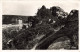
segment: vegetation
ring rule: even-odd
[[[62,37],[62,39],[59,40],[61,40],[65,39],[63,37],[63,36],[67,36],[71,43],[72,44],[74,45],[68,45],[72,47],[72,46],[76,47],[77,50],[78,48],[78,10],[72,10],[69,14],[59,7],[55,6],[54,6],[49,9],[47,9],[44,5],[39,9],[38,10],[36,16],[29,16],[28,18],[23,16],[24,17],[18,17],[20,16],[14,17],[16,16],[10,16],[13,18],[7,17],[3,17],[3,24],[12,24],[12,23],[16,24],[16,20],[21,19],[26,23],[28,23],[32,22],[32,26],[28,28],[25,27],[25,26],[21,29],[19,29],[19,25],[17,28],[17,26],[11,27],[3,28],[2,32],[3,36],[2,40],[3,42],[3,49],[32,49],[35,45],[35,44],[39,43],[38,44],[35,48],[36,49],[47,49],[49,46],[50,45],[56,41],[54,40],[58,39],[56,42],[58,42],[60,37]],[[41,38],[39,37],[44,36]],[[71,49],[70,47],[69,49]]]

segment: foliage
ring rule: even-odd
[[[51,17],[52,16],[50,10],[48,9],[43,5],[39,10],[38,8],[37,15],[39,18],[39,19],[43,19],[46,18],[46,19]]]
[[[3,45],[3,49],[8,49],[7,44],[8,41],[13,38],[17,36],[17,30],[19,30],[19,28],[15,26],[16,27],[11,27],[3,28],[2,33],[2,39],[3,43],[2,41]]]
[[[36,43],[37,42],[40,40],[35,39],[37,36],[39,37],[41,35],[46,35],[39,41],[41,41],[47,37],[53,34],[53,35],[56,34],[56,35],[52,37],[52,38],[57,36],[60,35],[58,32],[62,33],[66,33],[64,35],[68,34],[66,35],[68,36],[69,35],[71,39],[75,41],[73,42],[77,42],[75,44],[76,47],[78,43],[77,39],[78,41],[78,15],[77,10],[72,10],[68,16],[68,13],[66,12],[62,9],[60,7],[54,6],[49,9],[48,9],[43,5],[37,12],[36,17],[31,16],[28,18],[26,16],[26,20],[24,16],[22,17],[17,16],[17,18],[13,16],[11,17],[13,18],[7,17],[3,17],[3,24],[7,24],[16,23],[16,21],[15,23],[16,19],[21,19],[25,22],[28,20],[28,22],[32,22],[32,25],[35,25],[32,27],[30,27],[26,29],[26,28],[19,30],[19,27],[15,27],[17,26],[13,27],[3,28],[2,32],[3,36],[2,34],[3,38],[2,37],[3,45],[3,49],[9,49],[7,43],[10,39],[13,39],[13,43],[15,47],[15,49],[31,49]],[[60,29],[63,29],[59,31],[55,33],[55,31],[53,31],[57,28],[59,28],[63,25],[66,25],[62,28]],[[56,21],[56,22],[52,24],[50,22],[49,24],[49,19],[53,20],[51,21]],[[39,22],[42,21],[42,22],[40,25]],[[50,39],[51,41],[51,37]],[[34,42],[34,38],[35,40]],[[49,41],[49,39],[47,40]],[[12,48],[13,50],[13,47]]]
[[[23,23],[27,23],[28,19],[29,16],[25,16],[15,15],[3,15],[2,18],[3,16],[2,20],[2,24],[18,24],[18,20],[21,19],[22,19]]]

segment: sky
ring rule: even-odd
[[[38,9],[41,8],[42,5],[45,5],[47,9],[48,8],[49,8],[53,6],[59,6],[60,7],[65,11],[69,13],[72,9],[79,9],[79,3],[77,2],[73,2],[67,1],[63,2],[65,1],[3,1],[2,4],[2,14],[5,15],[21,15],[28,16],[32,16],[36,15]]]

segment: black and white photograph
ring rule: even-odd
[[[79,3],[77,2],[62,2],[46,1],[3,1],[2,4],[2,50],[78,50],[79,48]]]

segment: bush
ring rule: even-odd
[[[8,49],[7,44],[8,41],[13,38],[17,36],[17,30],[19,30],[19,28],[15,26],[16,27],[11,27],[3,28],[2,33],[2,44],[3,48],[1,49]]]

